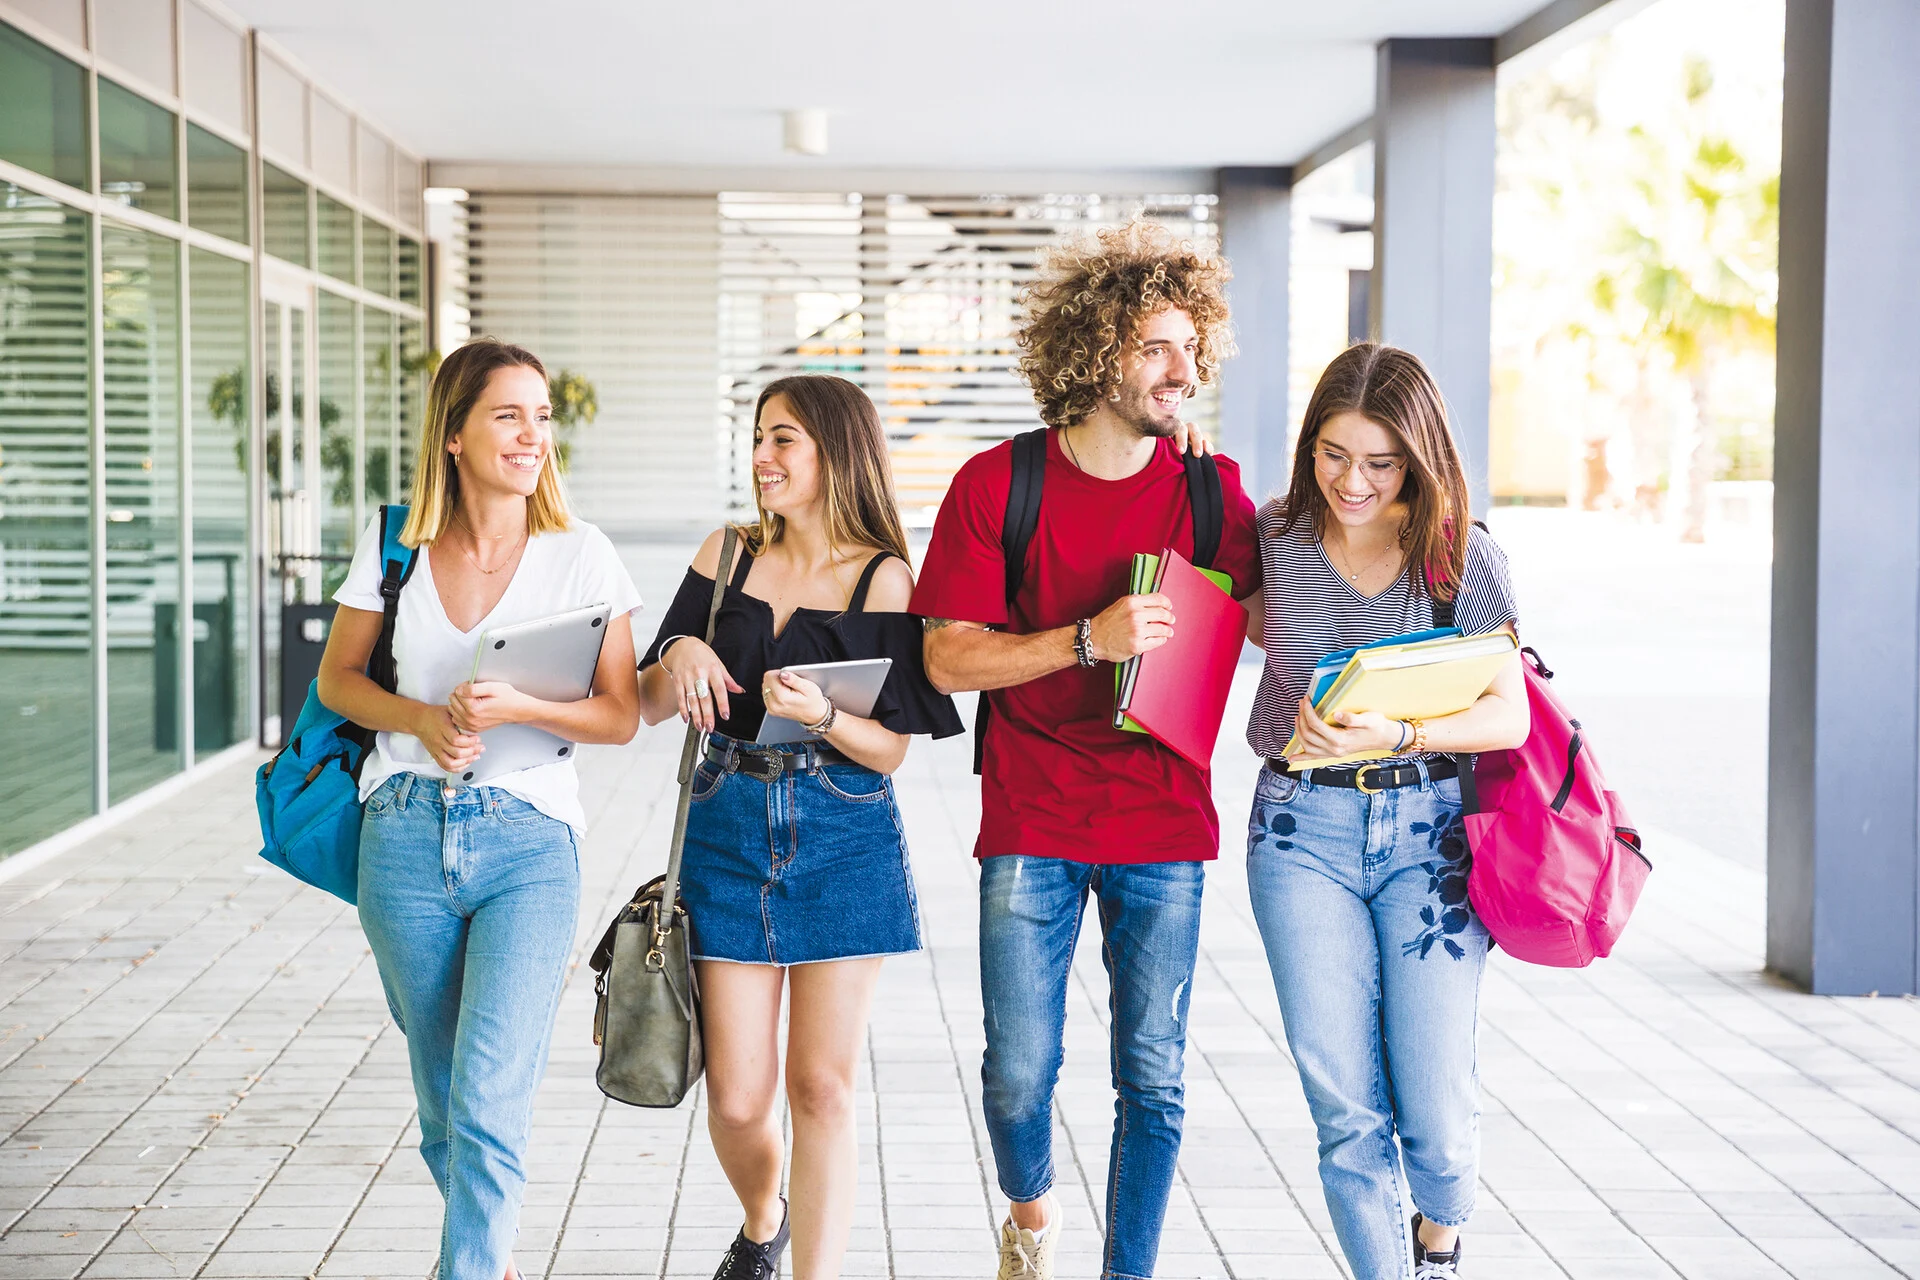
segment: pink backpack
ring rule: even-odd
[[[1624,929],[1650,870],[1638,833],[1616,793],[1609,790],[1580,725],[1554,695],[1549,683],[1552,673],[1532,648],[1522,649],[1522,664],[1529,697],[1531,724],[1528,740],[1517,749],[1480,754],[1461,776],[1464,822],[1472,860],[1468,884],[1470,901],[1497,944],[1520,960],[1556,967],[1582,967],[1609,954]]]

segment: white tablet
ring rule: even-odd
[[[860,717],[869,717],[890,670],[892,658],[882,658],[790,666],[781,669],[817,683],[840,711]],[[818,736],[811,734],[798,722],[769,714],[764,720],[757,742],[767,744],[816,740]]]
[[[550,702],[572,702],[588,697],[610,617],[610,606],[602,603],[531,621],[492,629],[482,634],[472,674],[472,681],[504,681],[523,693]],[[451,780],[457,785],[477,785],[513,771],[572,758],[576,744],[531,725],[501,725],[480,734],[486,750],[469,768]]]

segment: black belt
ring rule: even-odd
[[[816,744],[803,744],[805,749],[796,751],[782,751],[710,736],[705,742],[704,755],[706,760],[722,768],[727,768],[764,782],[771,782],[790,773],[809,773],[826,765],[854,763],[837,749]]]
[[[1355,789],[1369,794],[1418,785],[1422,782],[1422,770],[1412,762],[1387,765],[1369,763],[1347,766],[1319,768],[1295,773],[1284,759],[1268,758],[1265,766],[1277,773],[1310,781],[1313,785]],[[1439,780],[1458,777],[1458,762],[1451,756],[1434,756],[1426,760],[1425,778]]]

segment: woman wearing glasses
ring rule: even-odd
[[[1267,650],[1248,740],[1267,761],[1258,781],[1249,830],[1248,882],[1290,1043],[1317,1127],[1323,1187],[1337,1234],[1356,1280],[1445,1280],[1458,1274],[1460,1228],[1471,1212],[1478,1164],[1476,1022],[1487,935],[1466,898],[1468,862],[1455,755],[1517,747],[1529,731],[1526,693],[1517,661],[1466,711],[1424,722],[1392,720],[1375,712],[1317,717],[1307,697],[1316,661],[1329,652],[1432,627],[1437,601],[1452,601],[1454,624],[1468,634],[1514,629],[1517,616],[1505,555],[1470,516],[1464,472],[1438,387],[1412,354],[1369,342],[1351,347],[1325,370],[1308,406],[1287,492],[1258,514],[1265,592],[1249,606],[1253,638]],[[1296,769],[1283,753],[1297,724],[1302,738],[1293,760],[1385,751],[1388,757],[1359,766]],[[1413,1204],[1400,1200],[1402,1163]]]

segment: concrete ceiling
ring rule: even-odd
[[[1540,8],[1546,0],[1192,0],[1184,5],[1134,0],[970,0],[969,4],[860,0],[724,0],[673,5],[615,0],[326,0],[227,0],[229,6],[292,53],[321,82],[410,149],[436,161],[607,166],[1055,170],[1184,168],[1291,163],[1372,112],[1375,43],[1389,36],[1500,35]],[[829,153],[819,159],[782,152],[781,111],[809,106],[830,110]]]

